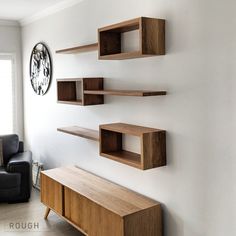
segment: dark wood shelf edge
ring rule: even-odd
[[[110,152],[106,152],[100,153],[100,155],[109,159],[120,162],[120,163],[128,165],[139,169],[143,169],[141,165],[141,155],[136,153],[124,150],[120,150],[122,151]]]
[[[88,139],[95,141],[99,141],[99,132],[95,130],[84,128],[76,126],[69,126],[71,127],[67,127],[57,128],[57,131],[69,134],[76,136],[77,136]]]
[[[94,51],[98,50],[98,43],[94,43],[92,44],[84,45],[76,47],[69,48],[58,50],[55,52],[58,54],[66,54],[81,53],[87,52]]]
[[[145,55],[141,53],[143,52],[139,51],[133,51],[129,52],[123,52],[114,54],[100,55],[99,58],[101,60],[121,60],[125,59],[140,58],[150,56],[155,56],[153,55]]]
[[[60,78],[55,81],[59,82],[82,82],[83,79],[81,78]]]
[[[57,103],[63,104],[76,105],[83,105],[82,100],[80,101],[68,101],[58,100]]]
[[[125,52],[123,53],[115,54],[105,55],[99,56],[99,60],[122,60],[129,59],[142,58],[158,56],[162,56],[166,54],[144,54],[135,52],[127,53],[129,52],[125,53]]]
[[[141,97],[148,96],[162,96],[167,94],[167,92],[165,91],[153,91],[135,90],[84,90],[84,94],[99,95],[106,95],[123,96],[137,96]]]
[[[146,127],[137,125],[122,123],[114,123],[110,124],[103,124],[99,126],[101,130],[115,132],[115,133],[119,133],[131,135],[141,137],[143,134],[148,133],[165,132],[165,130],[158,129],[154,128]]]
[[[98,29],[99,31],[100,32],[112,30],[117,29],[124,29],[119,31],[121,32],[125,32],[137,29],[139,28],[141,23],[141,19],[145,17],[138,17],[133,19],[128,20],[118,23],[112,24],[108,26],[103,27]]]

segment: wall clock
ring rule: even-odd
[[[52,76],[52,65],[50,55],[48,50],[46,46],[42,43],[37,43],[34,47],[31,54],[30,63],[30,78],[32,87],[36,94],[40,95],[44,95],[48,91],[50,84]]]

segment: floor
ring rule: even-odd
[[[61,236],[65,235],[74,236],[84,236],[79,231],[74,228],[69,224],[63,220],[53,212],[51,211],[48,217],[48,220],[44,220],[45,207],[40,201],[40,195],[38,190],[33,189],[32,193],[32,197],[28,203],[10,204],[0,203],[0,236],[11,236],[15,235],[36,236]]]

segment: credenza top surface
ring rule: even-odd
[[[122,217],[143,210],[160,204],[160,203],[126,188],[111,182],[105,179],[75,166],[70,167],[64,167],[47,170],[41,173],[45,175],[76,192],[105,208],[117,214]]]

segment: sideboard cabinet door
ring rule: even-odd
[[[59,183],[43,174],[41,174],[41,201],[47,206],[59,214],[63,216],[64,215],[63,208],[63,186]]]
[[[123,236],[124,234],[123,219],[118,215],[100,206],[94,202],[83,196],[73,191],[66,187],[65,188],[65,217],[84,231],[90,236]]]

